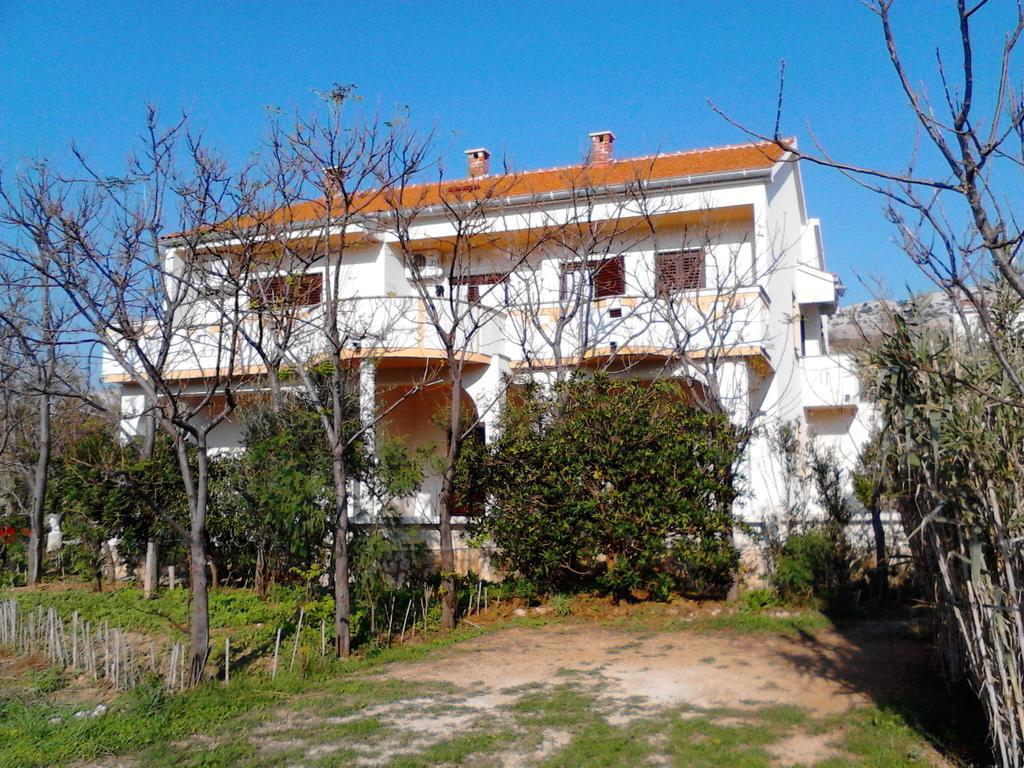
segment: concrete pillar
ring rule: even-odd
[[[122,442],[129,442],[132,438],[141,435],[146,426],[143,419],[143,414],[147,411],[146,397],[142,394],[122,394],[120,401],[119,437]]]
[[[464,389],[474,402],[481,423],[485,429],[485,440],[490,443],[496,435],[498,425],[505,402],[506,392],[506,378],[509,372],[508,360],[502,356],[495,355],[492,359],[488,367],[478,374],[466,377]]]
[[[751,407],[751,394],[752,380],[750,367],[746,360],[729,360],[720,365],[718,376],[718,385],[722,407],[726,412],[734,425],[741,426],[747,426],[752,416]]]
[[[370,455],[374,455],[376,450],[376,362],[369,359],[364,359],[360,362],[358,387],[359,399],[359,414],[361,425],[364,429],[363,438],[367,450]],[[368,489],[364,483],[355,483],[355,489],[354,498],[357,515],[367,515],[373,512],[373,502]]]

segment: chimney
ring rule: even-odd
[[[485,148],[478,148],[465,151],[468,163],[468,173],[469,177],[477,177],[489,175],[489,166],[490,152]]]
[[[591,142],[590,150],[589,163],[596,165],[602,165],[611,162],[612,158],[612,147],[616,136],[610,131],[597,131],[589,134]]]

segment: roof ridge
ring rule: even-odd
[[[762,146],[777,146],[773,141],[756,141],[696,148],[613,159],[610,162],[595,166],[599,168],[646,160],[651,160],[712,152],[750,148]],[[527,175],[593,167],[591,163],[583,162],[563,165],[517,171],[511,170],[507,172],[491,173],[481,177],[454,177],[441,181],[441,183],[480,178],[498,178],[504,176],[517,176],[521,177]]]

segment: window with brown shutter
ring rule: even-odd
[[[466,286],[466,300],[474,304],[479,302],[482,293],[481,288],[505,283],[508,275],[500,273],[488,273],[490,274],[467,275],[451,278],[452,286]],[[499,295],[505,304],[507,302],[507,284]]]
[[[579,279],[581,272],[585,272],[592,288],[592,298],[604,298],[624,295],[625,291],[624,261],[622,256],[584,263],[564,265],[562,273],[562,293],[563,299],[570,298],[575,284],[575,279]]]
[[[319,273],[312,274],[279,276],[254,280],[250,286],[250,293],[254,307],[259,308],[268,305],[277,308],[315,306],[322,301],[323,275]]]
[[[704,251],[700,249],[687,249],[681,250],[659,252],[655,254],[656,282],[656,290],[658,295],[664,295],[683,290],[696,290],[704,287]]]

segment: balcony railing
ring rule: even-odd
[[[569,359],[602,350],[637,351],[679,351],[763,349],[768,337],[768,301],[761,289],[751,288],[726,293],[696,291],[659,298],[626,296],[597,300],[579,308],[569,320],[566,305],[554,302],[527,309],[486,307],[440,296],[432,304],[443,328],[452,327],[452,311],[468,316],[469,322],[461,322],[455,345],[457,350],[484,356],[504,355],[511,360],[543,360],[555,357],[554,334],[561,323],[560,358]],[[293,311],[284,328],[252,309],[234,326],[222,313],[208,309],[194,313],[195,320],[177,329],[168,348],[165,372],[182,379],[223,376],[231,365],[235,373],[259,373],[263,363],[254,343],[269,351],[278,339],[287,339],[287,361],[314,359],[327,353],[323,306]],[[349,355],[379,354],[440,357],[444,346],[430,319],[430,310],[422,298],[389,296],[351,299],[339,304],[338,325]],[[148,358],[156,359],[163,342],[155,324],[139,343]],[[103,361],[103,376],[112,381],[130,378],[109,352]],[[121,343],[131,366],[141,370],[129,344]],[[471,327],[468,340],[463,335]]]
[[[860,386],[853,358],[847,355],[820,355],[801,358],[800,363],[803,405],[809,409],[844,408],[856,408],[860,400]]]

